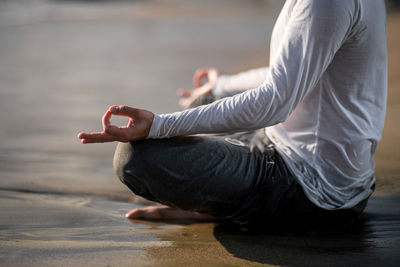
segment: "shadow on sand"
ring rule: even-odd
[[[217,225],[214,229],[214,235],[224,248],[235,257],[259,263],[288,266],[398,266],[400,259],[400,197],[371,198],[364,213],[352,226],[345,230],[341,229],[323,229],[316,231],[308,231],[304,232],[295,231],[283,234],[246,232],[240,231],[226,225]]]

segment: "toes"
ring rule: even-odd
[[[138,219],[143,218],[143,210],[141,209],[134,209],[132,210],[125,215],[127,217],[125,218],[132,219]]]
[[[163,208],[161,207],[145,207],[147,208],[135,209],[131,210],[130,212],[126,214],[126,218],[131,219],[159,220],[164,219],[164,215],[162,211]]]
[[[134,209],[130,211],[130,212],[126,214],[126,218],[131,219],[140,219],[153,221],[180,220],[185,220],[208,221],[212,221],[217,219],[209,215],[197,213],[198,212],[180,210],[162,206],[152,206],[139,209]]]

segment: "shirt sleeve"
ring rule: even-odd
[[[158,138],[205,133],[218,133],[230,131],[239,131],[252,130],[274,125],[284,121],[301,102],[308,93],[314,88],[350,32],[355,12],[354,1],[332,0],[300,0],[294,5],[288,21],[282,33],[282,37],[271,58],[270,67],[265,80],[259,87],[234,96],[225,98],[208,105],[169,114],[155,115],[153,123],[148,138]]]
[[[253,69],[246,71],[233,75],[221,75],[218,80],[216,86],[213,91],[214,95],[221,98],[224,97],[232,96],[236,94],[241,93],[247,90],[258,88],[265,80],[269,69],[268,67],[259,68]]]

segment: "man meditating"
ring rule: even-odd
[[[375,184],[374,155],[383,130],[386,106],[387,86],[387,57],[385,0],[287,0],[275,25],[271,40],[269,67],[251,70],[230,76],[218,76],[216,69],[201,69],[194,74],[195,91],[182,91],[181,105],[189,109],[169,114],[155,114],[146,110],[124,106],[110,106],[103,118],[103,132],[78,134],[83,144],[119,141],[114,158],[114,167],[121,181],[138,196],[167,205],[132,210],[126,217],[134,219],[162,219],[185,218],[208,220],[216,218],[225,219],[244,226],[278,224],[290,221],[300,222],[303,218],[313,221],[328,221],[332,218],[350,221],[363,211]],[[130,117],[128,125],[122,128],[109,123],[112,115]],[[209,104],[202,102],[212,97],[216,100]]]

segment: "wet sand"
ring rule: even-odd
[[[91,266],[129,266],[155,262],[149,257],[144,258],[143,249],[150,247],[171,246],[173,242],[160,240],[156,235],[161,232],[157,225],[151,226],[138,223],[134,225],[120,216],[136,205],[115,202],[83,196],[65,196],[31,193],[24,193],[8,191],[0,191],[0,259],[0,266],[80,266],[89,264]]]
[[[399,261],[400,241],[400,176],[399,118],[400,106],[400,63],[399,40],[400,13],[389,13],[388,18],[389,48],[389,95],[386,128],[376,156],[377,189],[358,228],[349,233],[329,235],[319,233],[295,234],[243,234],[215,223],[187,224],[129,221],[122,217],[124,213],[144,202],[134,196],[117,180],[111,166],[114,144],[82,146],[75,136],[80,130],[99,130],[101,126],[100,116],[110,104],[124,104],[146,108],[158,112],[171,112],[179,109],[175,90],[181,87],[190,88],[192,72],[200,66],[215,66],[226,74],[264,65],[268,60],[268,37],[282,1],[249,1],[245,4],[240,1],[204,1],[118,1],[113,3],[105,1],[2,1],[0,5],[0,133],[0,266],[153,266],[202,265],[235,266],[281,265],[334,266],[342,265],[393,266]]]
[[[206,266],[263,266],[267,265],[282,266],[397,266],[400,258],[399,252],[400,244],[400,210],[399,205],[400,197],[376,197],[371,200],[363,215],[353,228],[345,231],[340,230],[305,232],[307,233],[287,233],[283,234],[271,233],[253,233],[241,232],[222,225],[197,224],[188,226],[179,231],[180,235],[168,233],[161,235],[162,240],[174,241],[174,246],[150,249],[150,254],[157,258],[161,265],[176,266],[197,266],[201,263]]]
[[[240,231],[219,223],[172,223],[133,221],[125,220],[122,215],[137,205],[106,200],[100,198],[0,191],[0,265],[5,266],[174,266],[254,266],[268,265],[289,266],[397,266],[399,260],[400,236],[400,197],[376,197],[372,198],[365,212],[353,228],[345,231],[317,231],[302,233],[251,233]]]

